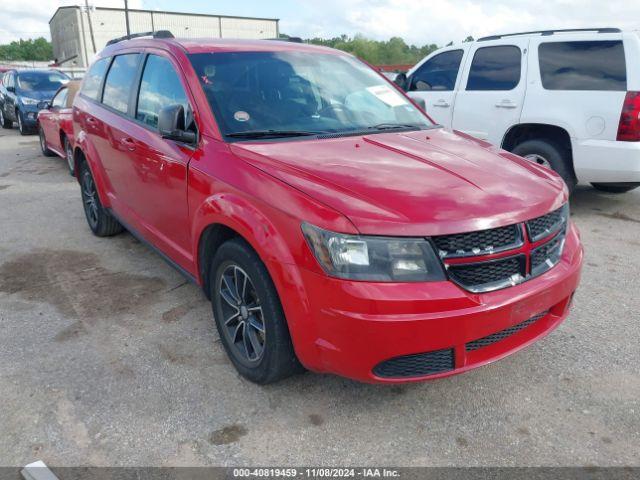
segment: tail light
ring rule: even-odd
[[[640,92],[627,92],[621,113],[617,137],[617,141],[640,141]]]

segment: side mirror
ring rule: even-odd
[[[419,80],[415,83],[415,87],[417,91],[431,91],[432,89],[431,85],[421,80]]]
[[[51,103],[46,101],[42,101],[37,104],[38,109],[41,110],[49,110],[51,107]]]
[[[15,87],[13,86],[7,86],[6,89],[8,92],[15,93]]]
[[[159,113],[158,122],[158,129],[160,134],[163,138],[189,144],[192,144],[196,142],[197,136],[195,132],[186,130],[185,121],[185,117],[184,106],[177,104],[162,108]]]
[[[394,83],[400,88],[405,91],[407,91],[408,87],[408,82],[407,75],[404,73],[399,73],[394,80]]]

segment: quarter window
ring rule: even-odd
[[[68,88],[64,88],[58,92],[52,101],[52,106],[55,108],[65,108],[66,104],[66,101],[68,93]]]
[[[520,83],[521,71],[521,50],[515,46],[496,46],[494,47],[484,47],[477,50],[474,56],[469,75],[466,90],[471,91],[505,91],[514,89]]]
[[[421,66],[412,76],[410,90],[416,90],[416,82],[421,81],[427,84],[431,90],[444,91],[453,91],[463,55],[463,50],[454,50],[439,54],[430,59]]]
[[[103,79],[109,64],[110,58],[104,58],[95,62],[90,68],[84,78],[81,91],[84,96],[95,100],[99,100],[100,89]]]
[[[141,83],[136,114],[136,119],[154,128],[158,126],[158,116],[161,109],[168,106],[178,104],[183,105],[186,115],[190,112],[188,101],[185,92],[178,76],[170,61],[163,57],[155,55],[148,55]]]
[[[103,97],[103,103],[108,106],[122,113],[128,113],[130,95],[132,90],[138,65],[139,54],[126,54],[124,55],[116,56],[108,72],[105,82]]]
[[[551,42],[539,44],[539,60],[542,84],[545,89],[553,90],[627,91],[625,55],[622,41],[573,41],[571,42]]]

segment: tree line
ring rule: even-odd
[[[8,44],[0,45],[0,61],[49,61],[53,59],[53,51],[51,43],[41,36],[40,38],[14,41]]]
[[[414,64],[440,47],[435,44],[427,44],[422,46],[408,45],[401,37],[393,37],[386,41],[369,39],[361,35],[350,36],[345,35],[328,39],[318,38],[307,39],[306,42],[338,49],[348,52],[374,65]],[[11,61],[21,60],[32,61],[46,61],[53,60],[53,52],[51,43],[44,38],[14,41],[6,45],[0,45],[0,60]],[[467,37],[464,41],[473,41],[473,37]],[[286,35],[281,35],[282,38],[291,38]]]

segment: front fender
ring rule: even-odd
[[[83,130],[76,135],[75,140],[74,157],[76,160],[74,173],[76,178],[80,183],[79,166],[80,162],[76,161],[81,154],[87,163],[92,174],[96,188],[101,204],[108,209],[112,206],[108,194],[108,182],[106,174],[100,162],[98,153],[86,134]]]

